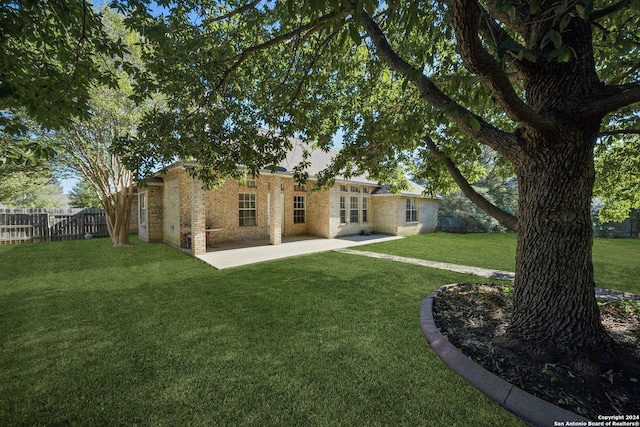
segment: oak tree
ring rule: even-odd
[[[303,1],[157,1],[156,7],[144,0],[131,0],[118,5],[130,15],[129,22],[151,43],[146,56],[146,70],[135,77],[141,94],[159,89],[167,95],[170,109],[145,117],[136,149],[147,159],[168,161],[176,156],[199,160],[201,179],[234,176],[240,163],[252,174],[277,161],[288,147],[286,137],[295,135],[327,148],[338,131],[345,142],[336,160],[320,177],[325,184],[336,174],[366,173],[386,182],[410,173],[428,182],[430,192],[450,187],[454,181],[472,201],[518,235],[513,313],[508,333],[512,343],[570,359],[587,368],[611,346],[601,323],[594,291],[595,286],[591,256],[592,234],[590,211],[595,176],[594,149],[603,132],[623,134],[637,118],[640,95],[640,17],[637,0],[456,0],[436,1],[315,0]],[[516,173],[519,196],[517,216],[502,210],[476,192],[470,184],[482,154],[481,145],[497,151],[503,166]],[[274,133],[256,134],[257,127],[272,129]],[[303,161],[297,177],[305,178]]]

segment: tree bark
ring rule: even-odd
[[[568,359],[597,361],[599,353],[605,354],[611,342],[601,323],[595,296],[595,285],[592,262],[592,227],[590,211],[594,178],[593,149],[597,128],[585,131],[577,128],[554,132],[553,136],[537,135],[523,135],[525,145],[536,149],[522,154],[519,161],[514,162],[519,186],[518,238],[516,260],[516,276],[514,286],[514,309],[508,335],[521,343],[539,349],[545,354]]]
[[[107,221],[107,225],[111,239],[114,247],[128,247],[132,246],[129,240],[130,221],[133,196],[131,186],[113,194],[103,199],[103,206],[105,210]]]

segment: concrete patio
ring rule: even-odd
[[[257,263],[308,254],[334,250],[372,243],[394,240],[402,238],[401,236],[394,236],[374,234],[372,235],[355,235],[332,239],[312,237],[298,237],[284,238],[281,245],[270,245],[268,240],[222,244],[207,248],[207,253],[196,257],[218,269],[223,269],[242,266]]]

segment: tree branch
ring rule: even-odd
[[[612,136],[619,135],[640,135],[640,129],[621,129],[619,130],[611,130],[603,131],[598,134],[598,137]]]
[[[493,126],[480,117],[474,114],[454,101],[440,90],[437,86],[418,69],[408,63],[396,53],[389,43],[379,26],[364,10],[359,16],[360,22],[368,37],[376,48],[377,55],[394,71],[413,83],[422,98],[441,111],[451,120],[456,123],[470,135],[502,154],[507,155],[513,150],[514,142],[513,136]]]
[[[504,226],[516,233],[518,226],[517,221],[517,217],[499,208],[481,195],[475,190],[462,174],[453,161],[440,150],[435,143],[429,136],[425,136],[423,139],[431,153],[437,158],[443,162],[448,171],[463,193],[469,200],[481,209],[494,218]]]
[[[630,0],[622,0],[622,1],[600,10],[593,11],[589,16],[589,20],[592,22],[624,9],[626,7],[630,4]]]
[[[253,8],[259,4],[261,0],[255,0],[251,2],[244,5],[225,14],[215,18],[214,22],[220,21],[231,18],[232,17],[238,14],[240,14],[248,10]]]
[[[230,75],[237,70],[244,61],[252,54],[259,51],[265,50],[272,47],[292,39],[301,34],[307,32],[315,32],[322,28],[324,24],[338,17],[340,14],[334,11],[319,18],[305,25],[300,26],[289,32],[275,37],[261,44],[249,47],[238,56],[236,62],[229,68],[225,72],[217,88],[225,88]]]
[[[607,114],[621,108],[640,102],[640,82],[636,82],[627,84],[615,86],[607,86],[602,91],[611,95],[600,97],[597,101],[585,106],[580,116],[587,117],[603,117]]]
[[[508,76],[501,65],[485,49],[479,37],[480,23],[487,20],[482,19],[482,9],[476,0],[456,0],[451,2],[451,6],[453,18],[452,22],[456,35],[458,50],[467,69],[480,77],[489,88],[498,102],[513,121],[539,129],[549,129],[553,124],[544,120],[519,97],[511,84]]]

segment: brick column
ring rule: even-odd
[[[205,254],[207,245],[206,238],[206,230],[205,193],[202,187],[202,182],[196,178],[191,178],[191,253],[193,256]]]
[[[277,245],[281,244],[282,228],[282,218],[284,214],[282,203],[282,179],[276,176],[273,182],[271,193],[271,205],[270,220],[271,218],[270,227],[270,243],[273,245]]]

